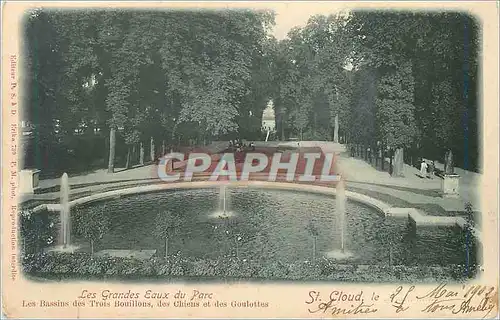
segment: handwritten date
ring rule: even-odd
[[[461,290],[457,291],[449,289],[446,283],[442,283],[422,296],[417,296],[416,299],[419,300],[426,301],[426,305],[421,311],[427,313],[433,313],[443,311],[448,311],[455,314],[484,313],[483,317],[487,316],[497,307],[498,293],[495,287],[480,285],[473,285],[469,287],[463,286]],[[427,300],[431,302],[427,304]]]
[[[409,307],[406,305],[409,294],[415,289],[415,286],[411,286],[408,290],[404,289],[400,285],[390,296],[390,300],[396,310],[396,313],[398,313],[406,311]]]

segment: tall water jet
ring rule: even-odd
[[[337,219],[334,219],[338,222],[338,226],[340,233],[340,247],[326,253],[326,256],[329,258],[339,260],[347,259],[353,256],[352,252],[347,251],[345,247],[345,240],[347,231],[346,224],[346,202],[345,183],[342,178],[336,185],[336,205],[335,212]]]
[[[69,196],[70,190],[68,177],[67,173],[64,173],[61,178],[60,191],[60,226],[59,243],[55,246],[47,249],[51,252],[57,252],[70,253],[74,252],[80,248],[78,245],[71,245],[71,226],[70,213]]]
[[[226,211],[226,186],[224,185],[220,187],[219,205],[219,208],[222,213],[225,213]]]
[[[229,205],[229,197],[227,194],[227,186],[225,185],[221,185],[219,189],[219,193],[218,206],[217,210],[212,214],[210,216],[214,218],[226,218],[232,216],[233,216],[233,214],[230,210]]]
[[[70,244],[71,237],[70,233],[71,229],[70,222],[70,214],[69,197],[70,189],[69,185],[68,174],[64,173],[61,178],[60,193],[60,215],[61,229],[60,234],[61,240],[60,238],[61,243],[60,243],[63,248],[67,248]]]

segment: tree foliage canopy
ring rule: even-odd
[[[123,148],[153,139],[172,145],[218,139],[237,138],[260,139],[262,112],[272,99],[275,110],[277,130],[282,138],[297,137],[307,140],[332,140],[336,118],[343,141],[372,146],[378,141],[392,148],[417,148],[421,154],[440,159],[445,150],[452,149],[463,166],[477,166],[478,133],[477,100],[479,26],[471,16],[454,12],[395,12],[357,11],[326,16],[312,16],[304,26],[292,29],[286,38],[279,41],[269,34],[275,20],[273,12],[248,10],[162,11],[91,10],[82,11],[38,10],[27,16],[25,32],[26,74],[25,116],[34,126],[36,153],[33,157],[38,159],[57,154],[56,147],[67,153],[82,143],[82,137],[107,136],[111,129],[118,132],[117,154],[124,154]],[[95,153],[95,157],[107,157],[104,151]],[[44,163],[33,163],[40,168]]]

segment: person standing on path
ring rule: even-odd
[[[423,178],[427,176],[427,164],[423,158],[421,164],[420,168],[420,172],[422,177]]]
[[[430,179],[434,179],[433,178],[435,167],[435,165],[434,160],[430,163],[429,168],[429,175]]]

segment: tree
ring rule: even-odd
[[[36,214],[30,209],[22,209],[20,212],[20,233],[22,240],[22,253],[34,253],[48,245],[53,245],[57,238],[56,224],[52,221],[51,216]]]
[[[269,27],[275,22],[271,12],[245,10],[233,11],[133,12],[121,10],[53,11],[40,10],[29,17],[26,32],[28,46],[30,86],[38,90],[28,90],[29,116],[35,125],[36,147],[43,148],[42,154],[57,145],[66,144],[69,150],[78,144],[74,136],[85,132],[92,136],[96,132],[109,133],[108,148],[108,172],[114,172],[115,161],[122,149],[116,147],[124,140],[128,147],[141,146],[139,159],[143,159],[145,141],[149,140],[150,157],[154,157],[154,140],[162,141],[162,145],[185,142],[191,139],[207,141],[225,134],[239,131],[250,134],[260,132],[261,113],[269,100],[274,41],[268,38]]]
[[[180,215],[173,213],[169,211],[158,211],[155,221],[155,225],[154,234],[157,237],[165,240],[165,258],[168,258],[169,239],[173,236],[181,229],[183,225],[183,221]]]
[[[365,147],[371,143],[376,134],[376,99],[377,91],[376,84],[377,74],[375,69],[365,66],[355,72],[353,83],[354,81],[354,86],[350,103],[351,110],[350,115],[351,122],[349,130],[352,141],[357,145],[358,153],[361,148],[366,149]]]
[[[103,238],[103,237],[109,229],[111,222],[106,205],[100,205],[91,207],[85,210],[80,208],[76,208],[75,213],[73,218],[74,220],[73,225],[75,229],[76,234],[81,236],[90,241],[91,253],[93,256],[95,242]]]
[[[262,112],[271,99],[275,108],[277,130],[282,139],[299,134],[305,139],[342,139],[367,147],[390,142],[400,160],[404,149],[431,158],[453,158],[457,165],[474,168],[478,165],[477,101],[479,29],[478,22],[466,14],[453,12],[438,13],[353,11],[348,14],[312,16],[304,27],[291,29],[286,39],[279,41],[269,35],[269,29],[274,23],[274,15],[266,11],[154,11],[95,10],[85,11],[37,10],[28,17],[25,30],[27,61],[26,117],[34,124],[32,154],[24,157],[39,168],[72,168],[70,157],[81,163],[82,155],[86,155],[85,166],[107,156],[108,172],[114,172],[115,162],[127,155],[131,166],[130,149],[139,146],[141,163],[148,147],[152,159],[156,149],[194,141],[201,143],[238,135],[250,138],[259,137]],[[103,142],[103,152],[89,152],[88,144],[99,145]],[[397,161],[396,175],[402,161]],[[408,119],[398,118],[400,112]],[[446,165],[448,173],[454,167]]]
[[[420,18],[420,32],[422,36],[414,56],[415,66],[415,90],[416,116],[421,132],[422,147],[421,152],[425,153],[430,158],[444,160],[451,158],[457,159],[457,165],[465,167],[477,168],[477,154],[478,135],[477,110],[478,40],[478,23],[472,16],[462,13],[451,12],[428,14]],[[446,173],[453,173],[453,165],[445,164]]]
[[[167,82],[171,90],[176,93],[172,96],[178,103],[178,112],[173,123],[174,129],[181,129],[183,123],[189,124],[188,129],[197,128],[199,133],[194,139],[206,141],[209,137],[222,135],[238,130],[238,116],[246,117],[249,113],[242,109],[242,103],[254,92],[252,84],[255,73],[260,72],[262,64],[254,64],[263,58],[263,49],[266,25],[272,22],[273,18],[266,13],[244,11],[235,12],[197,13],[190,13],[190,22],[173,28],[180,28],[177,33],[172,31],[166,44],[174,42],[176,46],[162,46],[161,52],[164,66],[169,72]],[[183,38],[179,37],[186,31],[191,34],[198,34],[196,38],[188,36]],[[177,60],[178,52],[182,53]],[[265,107],[265,102],[261,108]]]
[[[412,75],[411,63],[401,63],[403,64],[394,71],[383,76],[380,80],[376,103],[377,111],[377,120],[381,136],[390,148],[396,150],[394,171],[392,175],[399,176],[403,175],[403,149],[409,147],[412,143],[416,135],[416,130],[414,118],[413,87],[414,81]]]
[[[423,49],[432,63],[431,67],[435,74],[430,80],[426,90],[432,93],[431,100],[425,113],[420,115],[430,124],[424,132],[430,151],[434,151],[439,159],[443,159],[444,155],[446,173],[453,173],[455,162],[450,160],[457,160],[457,164],[469,169],[470,162],[477,163],[477,150],[478,137],[477,128],[477,89],[478,29],[478,25],[472,16],[460,13],[451,12],[432,16],[426,21],[429,29],[433,30],[426,39],[430,43],[439,43],[439,45]],[[473,149],[469,149],[471,145]]]
[[[136,128],[135,130],[132,126],[128,128],[125,129],[127,130],[123,132],[124,139],[127,146],[127,152],[125,168],[128,169],[132,166],[132,160],[131,158],[132,154],[133,146],[140,142],[140,133]]]
[[[411,71],[407,72],[413,78],[413,112],[415,127],[412,143],[405,144],[405,148],[414,148],[416,144],[419,153],[428,157],[443,159],[444,150],[447,154],[445,158],[457,152],[464,156],[463,165],[468,164],[471,153],[468,145],[477,146],[477,109],[476,96],[478,27],[473,18],[465,14],[454,12],[435,13],[389,12],[380,13],[361,11],[354,11],[349,22],[356,44],[357,55],[362,63],[376,69],[380,82],[387,84],[388,78],[411,67]],[[408,99],[410,92],[397,99]],[[447,165],[448,170],[452,172],[452,166]]]
[[[28,64],[27,72],[28,86],[33,90],[27,90],[27,108],[23,118],[32,122],[34,126],[34,146],[37,163],[29,163],[40,168],[57,170],[63,164],[71,166],[73,162],[68,161],[69,151],[73,152],[81,163],[87,159],[81,156],[84,152],[78,153],[82,141],[91,140],[96,128],[105,120],[102,107],[97,98],[102,95],[101,84],[98,80],[98,65],[96,56],[91,49],[92,12],[76,12],[69,15],[57,10],[51,11],[40,10],[28,18],[26,29]]]
[[[289,128],[289,133],[295,133],[303,139],[323,140],[332,138],[332,133],[338,133],[341,126],[345,137],[350,113],[350,107],[349,100],[351,92],[349,81],[349,71],[345,69],[352,53],[352,48],[347,29],[347,18],[343,15],[337,15],[323,16],[319,15],[311,17],[304,28],[295,28],[290,31],[287,38],[279,43],[275,61],[275,77],[279,82],[279,88],[274,92],[278,127],[284,137],[284,124]],[[338,140],[338,134],[333,136]]]

